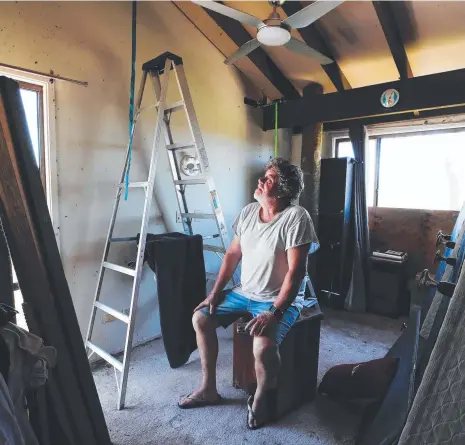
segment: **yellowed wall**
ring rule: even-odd
[[[114,188],[120,174],[127,137],[131,42],[131,2],[30,2],[24,3],[0,2],[0,62],[46,72],[51,70],[63,76],[89,81],[87,88],[60,81],[56,82],[56,118],[59,182],[59,204],[62,257],[82,332],[87,327],[99,263],[111,210]],[[137,74],[136,86],[139,82],[141,64],[165,51],[171,51],[183,57],[191,91],[215,178],[228,223],[251,198],[251,190],[259,169],[272,153],[272,133],[263,133],[256,122],[260,116],[242,104],[249,85],[235,68],[224,66],[222,56],[170,2],[140,2],[138,20]],[[153,276],[148,269],[144,273],[135,341],[141,341],[159,334],[158,307]],[[163,218],[153,218],[151,231],[160,231],[169,230],[181,230],[175,219],[174,192],[170,186],[167,160],[164,154],[160,158],[157,186],[157,212],[163,213]],[[128,306],[130,279],[111,272],[112,276],[104,292],[105,302],[120,310]],[[121,350],[123,329],[118,321],[105,324],[97,317],[97,342],[111,351]],[[133,235],[138,231],[141,200],[132,191],[128,202],[124,203],[123,220],[117,227],[118,234]],[[147,172],[148,153],[135,150],[132,174],[134,178],[142,178]],[[113,254],[120,264],[134,257],[135,246],[124,246]],[[137,140],[147,149],[151,126],[144,124]]]

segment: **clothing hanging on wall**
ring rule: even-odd
[[[203,240],[201,235],[190,236],[180,233],[168,233],[158,235],[148,234],[144,258],[156,275],[160,313],[160,321],[164,344],[170,365],[173,369],[181,366],[187,362],[192,352],[197,348],[195,332],[192,325],[192,317],[194,308],[206,298],[206,281],[203,251]]]

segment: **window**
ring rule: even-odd
[[[0,76],[10,77],[18,82],[34,153],[40,172],[57,241],[59,246],[58,195],[57,166],[55,138],[55,84],[53,80],[43,75],[24,71],[14,68],[0,67]]]
[[[376,156],[377,140],[373,139],[370,139],[368,149],[365,155],[365,163],[366,167],[365,171],[367,188],[366,189],[368,207],[374,205],[375,193],[376,186],[375,184]],[[348,138],[345,138],[336,140],[336,157],[354,157],[354,154],[352,144]]]
[[[40,75],[27,73],[19,70],[7,68],[0,68],[0,75],[12,78],[18,82],[21,96],[34,155],[44,188],[54,229],[59,247],[59,230],[58,222],[56,160],[54,137],[55,108],[54,103],[54,84],[47,78]],[[20,289],[14,291],[15,307],[18,311],[17,324],[21,327],[27,329],[22,308],[23,300]],[[13,266],[13,279],[16,284],[17,278]]]
[[[379,180],[378,205],[384,207],[392,207],[443,210],[459,210],[465,197],[465,176],[462,169],[465,164],[465,130],[457,132],[440,132],[431,134],[410,135],[382,138],[379,165]]]
[[[43,120],[44,116],[43,111],[43,88],[40,86],[24,82],[19,82],[21,96],[25,113],[30,136],[35,158],[41,173],[42,181],[45,187],[45,166],[44,143],[43,137],[44,131],[44,124]]]
[[[354,158],[354,154],[352,144],[350,140],[351,139],[345,138],[343,139],[338,139],[336,143],[336,157],[342,158],[345,157],[349,157]]]
[[[366,162],[367,202],[369,206],[435,210],[460,210],[465,198],[465,176],[462,169],[465,164],[465,127],[446,130],[417,132],[409,134],[397,134],[374,136],[370,137],[370,141],[365,154]],[[349,138],[344,138],[336,140],[336,157],[354,156]]]

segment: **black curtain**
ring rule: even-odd
[[[354,168],[353,197],[352,195],[353,211],[354,249],[354,256],[351,281],[345,303],[345,308],[350,311],[361,312],[365,312],[367,304],[369,275],[368,260],[370,253],[369,231],[368,224],[368,214],[366,196],[365,157],[365,149],[368,143],[365,126],[362,125],[349,128],[349,135],[353,148],[355,161]]]

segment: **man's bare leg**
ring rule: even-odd
[[[267,420],[268,413],[266,396],[268,390],[276,388],[277,384],[277,380],[280,364],[280,359],[278,347],[275,341],[265,336],[260,336],[253,339],[253,350],[255,361],[255,369],[257,380],[257,387],[252,408],[257,417],[256,421],[248,425],[252,428],[258,426],[257,423],[261,423],[263,420]]]
[[[193,316],[193,325],[196,332],[196,336],[202,367],[202,383],[200,388],[191,394],[192,399],[186,397],[180,401],[180,406],[183,406],[195,404],[195,399],[204,400],[213,403],[218,401],[219,397],[216,386],[216,366],[218,354],[218,341],[216,331],[218,326],[216,317],[212,316],[208,316],[197,310]]]

